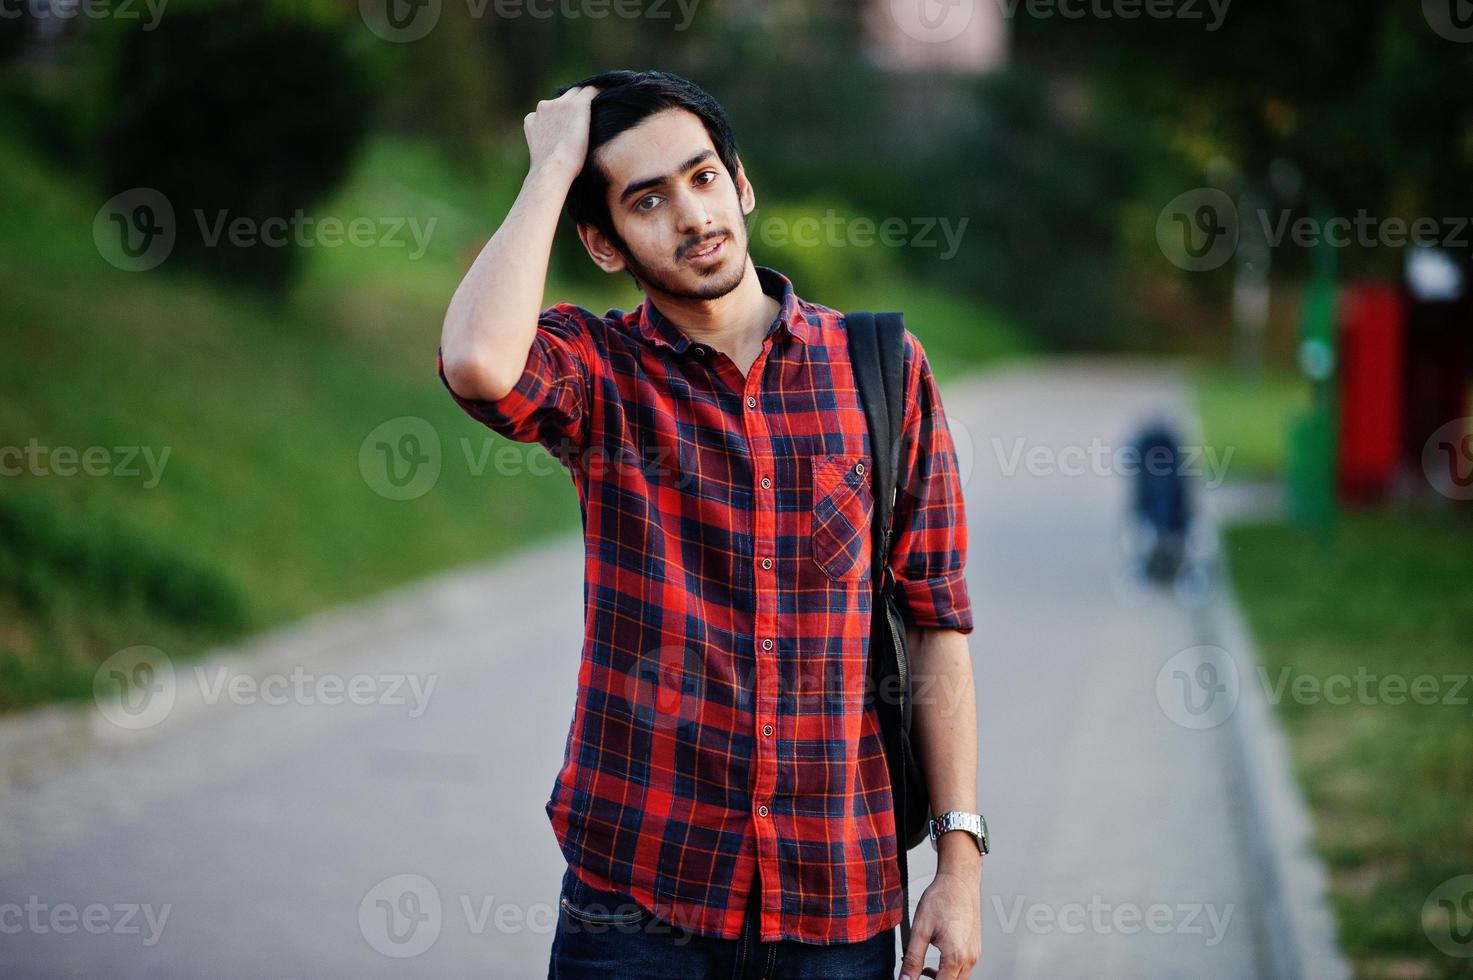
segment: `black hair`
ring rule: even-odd
[[[715,150],[735,185],[737,166],[737,150],[735,137],[721,105],[708,93],[690,80],[669,72],[617,70],[590,76],[557,89],[558,97],[575,86],[595,86],[599,91],[592,101],[588,150],[582,169],[572,183],[566,201],[566,213],[575,224],[589,224],[597,228],[627,257],[629,248],[614,227],[607,201],[608,175],[594,162],[597,149],[655,113],[671,108],[685,109],[698,117],[705,126]]]

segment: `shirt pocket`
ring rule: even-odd
[[[870,530],[873,501],[871,486],[871,460],[866,454],[824,454],[812,456],[812,519],[810,535],[810,549],[813,560],[829,579],[836,581],[852,581],[863,577],[868,571],[868,559],[871,551]]]

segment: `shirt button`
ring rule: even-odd
[[[773,727],[769,724],[765,724],[762,729],[762,734],[765,736],[771,736],[773,732]]]
[[[746,400],[747,407],[751,408],[755,408],[757,403],[756,398],[752,396],[748,396]]]
[[[767,638],[762,641],[762,648],[765,650],[771,650],[773,647],[773,639]]]
[[[764,489],[769,489],[771,486],[771,480],[767,477],[763,477],[761,480],[761,487]]]
[[[762,559],[762,567],[765,569],[771,569],[773,566],[773,561],[770,557]]]
[[[694,354],[697,356],[704,356],[705,352],[705,348],[700,346],[695,346],[693,349]]]
[[[864,467],[863,463],[857,463],[855,469],[856,473],[860,474],[864,474]]]
[[[766,817],[768,814],[768,807],[765,805],[760,805],[757,809],[757,814],[761,817]]]

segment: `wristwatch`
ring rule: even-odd
[[[929,820],[929,835],[933,848],[939,852],[938,838],[943,834],[955,830],[965,831],[974,838],[980,851],[984,855],[990,853],[990,846],[986,822],[982,814],[957,811],[949,811]]]

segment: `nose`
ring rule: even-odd
[[[712,218],[708,204],[703,198],[692,193],[688,189],[681,192],[674,202],[678,223],[677,230],[685,234],[696,236],[704,235],[711,230]]]

